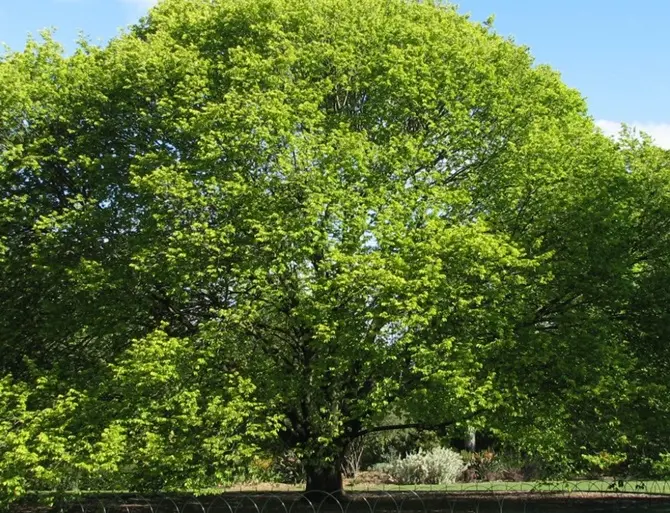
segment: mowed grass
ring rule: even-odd
[[[345,484],[345,490],[352,492],[379,492],[456,493],[501,493],[506,492],[515,493],[544,493],[548,494],[593,493],[613,493],[666,494],[670,495],[670,482],[649,480],[629,481],[578,480],[574,481],[502,482],[486,482],[458,483],[442,485],[401,485],[370,483],[358,483],[354,482]],[[260,483],[256,484],[243,484],[226,487],[207,489],[203,494],[217,494],[229,492],[263,493],[272,492],[302,492],[305,486],[300,484],[294,485],[271,483]]]
[[[351,482],[345,483],[344,491],[357,495],[371,496],[378,500],[383,500],[385,495],[390,499],[395,494],[415,494],[422,499],[442,495],[466,496],[505,495],[534,496],[536,499],[543,495],[550,497],[555,495],[580,497],[618,495],[627,494],[666,496],[670,499],[670,481],[644,480],[635,481],[576,480],[564,481],[508,482],[510,481],[458,483],[442,485],[399,485],[365,482],[361,483]],[[64,492],[65,496],[84,498],[99,499],[137,496],[150,498],[167,496],[182,497],[198,497],[203,498],[231,494],[270,496],[274,494],[288,494],[296,498],[303,494],[305,489],[305,484],[285,484],[264,482],[262,483],[248,483],[195,490],[178,490],[165,494],[138,494],[129,490],[95,490]],[[54,491],[43,491],[30,494],[36,497],[46,497],[55,495]]]

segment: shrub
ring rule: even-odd
[[[288,484],[298,484],[303,482],[305,473],[303,462],[293,450],[289,450],[276,457],[270,469],[271,475],[269,481]]]
[[[627,458],[626,454],[622,453],[615,453],[613,454],[606,451],[602,451],[599,453],[594,455],[582,454],[582,459],[589,464],[591,476],[598,477],[604,475],[618,475],[623,464]]]
[[[508,453],[503,452],[498,454],[491,449],[473,453],[462,450],[461,454],[467,466],[467,471],[464,477],[464,481],[520,481],[529,480],[537,475],[537,471],[531,462]]]
[[[663,453],[659,455],[659,460],[654,462],[652,465],[652,470],[655,476],[661,478],[665,479],[670,478],[670,453]]]
[[[408,454],[420,450],[428,451],[440,445],[438,437],[435,433],[428,431],[420,431],[413,429],[372,432],[363,438],[363,452],[361,456],[360,467],[366,469],[377,468],[378,464],[391,461]],[[390,413],[383,418],[378,425],[383,426],[402,424],[409,421],[404,415]]]
[[[393,481],[399,484],[444,484],[454,482],[462,473],[466,467],[460,454],[450,449],[438,447],[428,451],[421,450],[409,454],[403,458],[396,458],[385,464],[378,466],[378,469],[389,474]]]
[[[492,480],[491,477],[497,470],[497,461],[495,453],[491,450],[485,450],[487,451],[475,452],[462,451],[461,454],[468,468],[468,480]]]

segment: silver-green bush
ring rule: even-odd
[[[444,484],[454,482],[466,468],[465,464],[460,454],[450,449],[438,447],[429,451],[421,451],[411,453],[402,458],[396,458],[381,466],[380,469],[389,474],[392,480],[399,484]]]

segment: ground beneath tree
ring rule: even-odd
[[[380,490],[358,491],[348,491],[344,497],[337,500],[325,494],[321,498],[311,497],[308,501],[301,492],[273,490],[261,491],[258,486],[254,491],[233,491],[199,496],[187,495],[159,495],[147,496],[107,493],[75,497],[51,507],[40,506],[27,500],[11,509],[18,513],[45,513],[53,511],[61,513],[441,513],[472,512],[522,513],[608,512],[613,511],[670,513],[670,495],[634,492],[532,492],[517,490],[412,491],[394,492]]]

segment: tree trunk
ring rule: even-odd
[[[337,457],[334,461],[318,465],[306,467],[306,494],[308,498],[320,501],[325,500],[331,497],[338,499],[344,496],[343,487],[343,481],[341,469],[341,459]]]
[[[467,432],[465,439],[465,447],[467,451],[471,452],[475,452],[476,448],[476,431],[473,427],[468,427]]]

